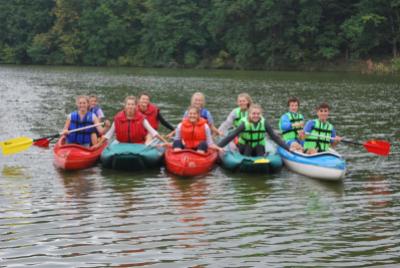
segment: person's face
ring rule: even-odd
[[[126,104],[125,105],[125,112],[129,115],[133,115],[135,112],[136,106],[136,102],[133,100],[127,100]]]
[[[255,123],[259,121],[261,118],[261,110],[259,109],[251,109],[250,112],[249,117],[251,122],[255,122]]]
[[[140,108],[144,110],[147,109],[149,102],[150,104],[150,100],[149,96],[143,95],[142,95],[139,100],[139,104]]]
[[[290,102],[289,105],[289,111],[295,113],[297,113],[299,106],[298,108],[298,103],[296,102]]]
[[[197,110],[193,109],[190,109],[188,112],[188,119],[191,123],[195,123],[197,122],[199,118],[199,114],[198,114]]]
[[[242,97],[240,97],[239,99],[238,97],[237,103],[240,109],[242,110],[246,110],[248,107],[249,102],[248,102],[246,98]]]
[[[325,122],[327,121],[329,114],[329,109],[327,108],[322,108],[317,111],[317,115],[320,121]]]
[[[88,109],[88,104],[89,106],[87,99],[83,98],[81,98],[77,100],[77,107],[80,112],[82,112],[86,113]]]
[[[95,98],[90,98],[89,101],[90,108],[92,108],[96,106],[97,104],[97,99]]]
[[[198,95],[194,96],[192,103],[192,105],[196,107],[197,108],[201,109],[203,107],[204,103],[204,99],[200,96],[196,96]]]

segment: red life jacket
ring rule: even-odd
[[[139,110],[145,117],[151,126],[156,130],[158,129],[158,119],[157,119],[159,111],[159,108],[155,105],[151,103],[149,103],[146,111]]]
[[[115,129],[116,137],[119,142],[128,143],[145,143],[145,137],[147,134],[147,130],[144,128],[143,123],[144,118],[141,113],[136,111],[132,119],[128,119],[124,111],[120,111],[114,118]]]
[[[200,142],[208,140],[207,139],[206,134],[206,130],[205,125],[207,124],[207,120],[206,120],[202,118],[199,119],[196,124],[191,123],[186,117],[182,122],[181,127],[181,135],[184,145],[185,143],[185,148],[191,148],[189,149],[197,148]]]

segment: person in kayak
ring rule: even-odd
[[[98,117],[93,113],[89,111],[89,98],[86,96],[78,96],[76,99],[77,111],[70,113],[67,117],[62,134],[66,136],[66,143],[72,144],[74,143],[89,147],[89,146],[98,144],[98,138],[96,132],[100,134],[105,133],[105,128],[99,125],[95,127],[72,133],[68,134],[69,131],[79,128],[96,124],[101,123]]]
[[[138,109],[145,117],[152,127],[156,130],[158,130],[159,123],[160,123],[167,128],[172,131],[175,129],[171,124],[164,119],[160,112],[160,110],[157,106],[150,102],[151,97],[148,93],[144,92],[143,92],[139,95],[138,104]]]
[[[248,117],[242,119],[240,125],[218,143],[218,147],[224,147],[237,136],[239,137],[238,143],[237,145],[240,153],[247,156],[264,156],[266,152],[265,150],[266,138],[266,133],[268,133],[272,140],[276,142],[280,146],[289,151],[289,146],[278,136],[274,132],[271,126],[270,126],[262,115],[263,111],[260,105],[256,104],[252,104],[248,111]]]
[[[222,151],[222,149],[213,143],[212,137],[210,128],[207,123],[207,120],[201,117],[201,113],[199,107],[192,106],[187,109],[187,115],[177,127],[175,133],[175,135],[172,146],[174,151],[179,151],[183,149],[192,149],[197,151],[203,153],[207,152],[208,148],[213,148],[217,150]]]
[[[106,120],[103,110],[100,107],[98,103],[98,97],[95,95],[90,95],[89,98],[89,110],[96,115],[98,119],[102,122],[104,121],[105,123],[104,131],[107,132],[111,124],[109,120]],[[99,137],[101,135],[96,131],[97,136]]]
[[[110,140],[115,134],[117,142],[126,143],[134,143],[147,144],[151,142],[152,138],[157,138],[163,142],[167,142],[163,137],[159,135],[157,131],[153,128],[143,115],[138,111],[137,106],[137,101],[136,97],[132,96],[127,96],[124,101],[124,109],[116,114],[114,117],[114,121],[109,130],[103,137],[103,142],[105,139]]]
[[[248,115],[248,110],[252,103],[253,103],[252,99],[249,94],[245,93],[242,93],[238,95],[237,99],[237,103],[238,107],[232,110],[225,121],[222,123],[218,129],[221,133],[227,133],[229,129],[233,127],[234,128],[238,127],[240,124],[242,119],[247,117]]]
[[[333,126],[333,125],[328,122],[328,118],[330,109],[329,105],[326,103],[321,103],[316,109],[318,119],[310,120],[307,122],[304,128],[305,136],[304,149],[306,154],[314,154],[318,152],[324,152],[329,150],[331,146],[334,146],[341,141],[342,138],[336,135],[336,131]]]
[[[304,125],[304,117],[301,113],[297,113],[300,105],[300,102],[298,98],[292,97],[294,98],[289,98],[288,103],[289,112],[282,115],[279,122],[279,128],[282,134],[283,139],[290,148],[294,151],[303,151],[304,137],[304,133],[303,129]]]

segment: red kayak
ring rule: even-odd
[[[215,163],[217,159],[218,155],[217,151],[213,149],[208,149],[208,153],[200,153],[196,151],[189,149],[184,149],[180,151],[174,152],[172,147],[168,147],[165,153],[165,157],[166,167],[168,171],[174,174],[181,176],[195,176],[203,174],[211,170]]]
[[[107,145],[107,142],[104,142],[101,147],[96,148],[90,147],[86,147],[76,144],[65,144],[65,136],[59,139],[54,148],[54,162],[56,166],[62,169],[69,170],[77,170],[87,168],[94,165],[99,158],[102,152]]]

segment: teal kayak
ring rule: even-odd
[[[236,145],[232,142],[225,147],[225,153],[220,153],[219,156],[223,168],[233,171],[236,171],[248,173],[273,173],[279,171],[282,167],[283,163],[281,158],[279,154],[277,153],[276,148],[269,139],[266,146],[266,154],[263,156],[253,157],[240,154],[238,150]]]
[[[120,143],[114,140],[109,146],[105,148],[101,155],[100,159],[103,167],[112,169],[134,171],[138,171],[151,168],[158,167],[162,164],[162,160],[164,153],[165,149],[152,146],[148,145],[131,143]]]

